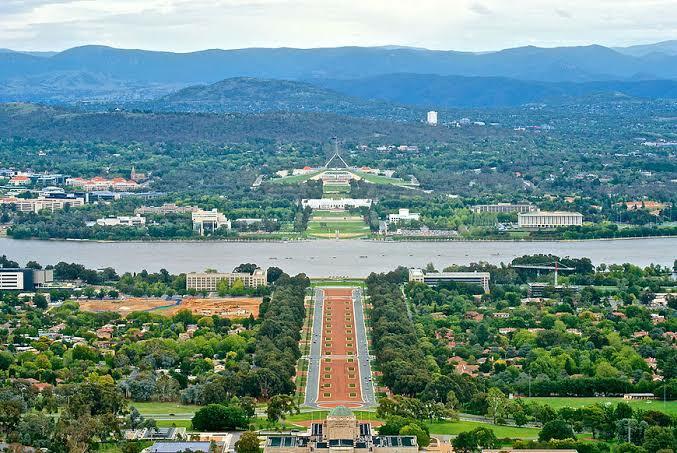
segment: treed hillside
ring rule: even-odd
[[[399,115],[403,109],[378,101],[371,101],[350,96],[309,83],[294,81],[247,78],[231,78],[209,85],[200,85],[188,87],[149,103],[144,107],[156,111],[191,112],[231,112],[254,113],[277,111],[300,112],[328,112],[360,116],[374,116],[383,117]]]
[[[625,81],[605,81],[580,83],[566,82],[542,82],[521,80],[498,77],[469,77],[411,74],[389,74],[374,77],[352,80],[323,80],[315,82],[323,86],[354,97],[435,108],[472,107],[501,107],[522,105],[528,103],[562,103],[573,102],[585,97],[603,95],[620,96],[649,99],[677,99],[677,81],[667,80]]]
[[[170,142],[192,143],[197,142],[227,143],[260,140],[308,141],[325,142],[328,137],[337,136],[350,140],[388,143],[413,141],[426,142],[442,141],[459,133],[446,128],[431,128],[419,122],[400,123],[391,121],[373,120],[322,113],[209,114],[197,113],[96,112],[92,113],[26,104],[0,104],[0,138],[20,137],[59,141]]]

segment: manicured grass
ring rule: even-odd
[[[406,181],[399,178],[389,178],[385,176],[377,175],[356,171],[354,173],[368,182],[376,184],[404,185],[411,185]]]
[[[328,218],[326,217],[335,218],[333,217],[340,218],[353,218],[357,216],[355,216],[348,212],[343,210],[338,210],[334,211],[330,210],[313,210],[313,218]]]
[[[330,238],[335,237],[337,229],[340,238],[351,238],[365,236],[370,233],[370,227],[361,219],[357,220],[312,220],[308,223],[307,234],[311,236]]]
[[[531,428],[493,425],[478,422],[466,421],[459,421],[457,422],[435,422],[428,424],[431,434],[456,435],[462,432],[470,431],[478,427],[487,427],[494,431],[495,435],[499,438],[510,438],[529,439],[538,437],[539,428]]]
[[[567,407],[578,408],[592,405],[597,403],[602,404],[616,404],[620,402],[626,402],[634,409],[651,410],[655,410],[667,413],[671,415],[677,415],[677,401],[668,401],[664,404],[661,400],[636,401],[626,400],[620,397],[615,398],[597,397],[585,397],[581,398],[571,397],[564,398],[554,397],[524,397],[524,401],[532,401],[547,404],[556,409]]]
[[[354,287],[352,286],[359,287],[364,287],[364,280],[360,280],[356,279],[352,280],[339,280],[323,279],[313,280],[311,277],[311,287],[318,287],[329,286],[327,287],[335,286]]]
[[[170,427],[185,428],[188,430],[192,430],[192,425],[191,420],[156,420],[157,427]]]
[[[324,184],[323,187],[323,193],[341,193],[345,194],[350,192],[352,187],[348,184]]]
[[[315,176],[321,172],[317,171],[308,174],[302,175],[286,176],[288,177],[278,178],[272,179],[267,182],[274,184],[299,184],[305,182],[311,178]]]
[[[129,406],[134,407],[143,415],[167,415],[171,414],[182,415],[188,415],[192,416],[195,411],[199,410],[200,406],[194,405],[186,405],[170,402],[166,403],[160,402],[130,402]]]

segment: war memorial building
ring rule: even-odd
[[[309,432],[292,435],[269,436],[266,441],[263,453],[308,453],[313,452],[370,453],[414,453],[418,451],[418,444],[415,436],[379,436],[374,434],[370,423],[359,421],[351,410],[343,406],[339,406],[332,409],[324,422],[312,423]]]

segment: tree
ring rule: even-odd
[[[620,442],[630,442],[636,445],[639,445],[643,442],[645,430],[648,428],[648,424],[644,421],[640,421],[630,418],[624,418],[616,422],[616,439]]]
[[[36,293],[33,298],[33,302],[36,307],[41,309],[45,309],[48,307],[48,303],[46,298],[43,294],[37,293]]]
[[[299,409],[293,396],[282,394],[272,396],[268,404],[267,411],[267,419],[272,422],[277,422],[280,418],[284,419],[287,414],[298,413]]]
[[[239,404],[248,420],[255,416],[256,403],[253,397],[246,396],[239,399]]]
[[[253,431],[247,431],[241,434],[239,440],[235,444],[235,449],[236,453],[259,453],[259,441],[257,433]]]
[[[500,389],[493,387],[488,390],[486,399],[487,403],[487,416],[492,418],[495,425],[497,419],[505,419],[509,402],[509,401],[505,394]]]
[[[672,429],[667,427],[652,426],[645,430],[644,437],[643,448],[649,453],[655,453],[661,450],[670,450],[674,451],[677,450],[677,442]]]
[[[255,272],[258,267],[256,264],[252,263],[243,263],[234,268],[233,272],[236,273],[246,273],[251,274]]]
[[[192,420],[193,428],[200,431],[215,431],[230,430],[238,428],[243,428],[247,426],[247,419],[242,409],[234,406],[226,406],[218,404],[211,404],[198,410],[195,414]]]
[[[452,443],[454,450],[460,453],[471,453],[476,452],[482,449],[488,449],[497,447],[499,443],[492,429],[484,427],[478,427],[471,431],[459,433]]]
[[[275,283],[283,273],[282,269],[278,267],[269,267],[267,273],[267,280],[269,284]]]
[[[399,434],[405,436],[410,435],[416,437],[419,448],[428,446],[430,442],[430,436],[423,427],[416,423],[412,423],[404,426],[400,429]]]
[[[561,440],[562,439],[575,439],[576,437],[574,432],[570,425],[565,420],[557,419],[552,421],[545,423],[539,433],[539,441],[546,442],[555,439]]]

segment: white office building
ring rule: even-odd
[[[107,226],[109,227],[120,226],[137,227],[144,226],[146,222],[146,218],[139,215],[134,216],[121,216],[97,219],[96,224],[100,226]]]
[[[581,213],[573,212],[553,211],[555,212],[539,211],[533,211],[535,212],[519,213],[518,216],[518,226],[521,228],[551,228],[575,226],[582,226],[583,215]]]
[[[404,221],[420,221],[420,213],[411,213],[407,208],[401,208],[397,214],[389,214],[388,219],[389,223],[396,223]]]
[[[426,272],[422,269],[416,268],[409,269],[409,281],[412,282],[424,283],[430,286],[436,286],[441,283],[450,282],[456,282],[477,285],[482,287],[485,292],[489,292],[490,272]]]
[[[238,280],[242,281],[243,285],[248,288],[254,288],[268,285],[267,278],[267,271],[259,268],[252,273],[240,272],[222,273],[214,272],[186,273],[186,289],[194,289],[198,291],[216,291],[219,282],[226,279],[231,287]]]
[[[344,198],[338,199],[322,198],[320,199],[302,199],[302,205],[304,208],[308,206],[315,210],[344,210],[347,208],[352,208],[369,207],[373,204],[371,199],[354,199]]]
[[[226,218],[224,214],[219,213],[217,209],[213,209],[210,211],[199,210],[192,213],[193,228],[202,236],[207,232],[216,230],[222,228],[231,229],[231,221]]]
[[[436,111],[429,111],[427,114],[427,124],[432,126],[436,126],[438,123],[438,112]]]

